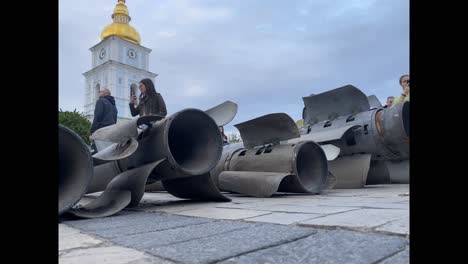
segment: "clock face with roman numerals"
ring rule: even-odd
[[[136,58],[137,54],[135,50],[133,49],[129,49],[128,52],[128,57],[133,58],[131,59]]]
[[[99,58],[102,59],[104,58],[106,54],[106,50],[104,49],[105,48],[101,49],[99,54]]]

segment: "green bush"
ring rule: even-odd
[[[60,108],[59,113],[59,124],[65,126],[69,128],[75,132],[88,144],[90,144],[90,138],[89,140],[91,126],[92,126],[91,122],[86,118],[84,114],[79,112],[75,109],[73,112],[69,111],[62,111]]]

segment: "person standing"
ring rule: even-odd
[[[130,107],[131,115],[134,116],[141,115],[139,116],[154,115],[167,116],[167,111],[165,102],[161,94],[156,92],[153,82],[149,79],[142,79],[139,84],[139,88],[141,93],[139,97],[139,102],[138,106],[135,106],[136,96],[134,93],[131,97],[131,101],[129,105]]]
[[[386,105],[382,108],[387,108],[392,106],[394,101],[395,96],[394,98],[394,96],[391,96],[387,97]]]
[[[410,100],[410,78],[407,74],[400,77],[400,86],[401,86],[403,91],[402,92],[400,95],[395,98],[392,105],[395,105],[402,102],[409,102]]]
[[[228,145],[229,144],[228,139],[229,138],[225,135],[224,130],[224,129],[221,125],[219,128],[222,140],[223,140],[223,146],[226,145]]]
[[[99,98],[96,102],[94,113],[94,118],[92,124],[91,130],[91,134],[97,130],[104,127],[116,124],[117,120],[117,110],[114,97],[111,94],[110,90],[106,88],[99,91]]]

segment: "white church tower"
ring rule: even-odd
[[[101,35],[101,42],[90,48],[92,55],[92,69],[84,73],[85,79],[85,105],[84,107],[86,116],[92,121],[94,117],[94,111],[95,103],[98,98],[99,89],[106,88],[110,90],[116,101],[116,105],[118,112],[118,120],[127,119],[131,118],[129,107],[130,97],[130,85],[135,83],[137,88],[140,80],[145,78],[149,78],[154,82],[157,74],[148,71],[150,49],[142,46],[139,34],[129,23],[131,19],[124,0],[119,0],[112,14],[113,22],[104,28]],[[140,93],[138,87],[135,92],[138,98]]]

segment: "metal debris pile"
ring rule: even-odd
[[[163,190],[179,198],[222,202],[231,201],[220,191],[239,193],[256,197],[269,197],[278,192],[319,194],[328,188],[361,188],[366,184],[407,183],[409,178],[408,164],[409,156],[409,103],[405,102],[389,108],[383,108],[375,96],[367,96],[354,86],[348,85],[321,94],[304,97],[303,125],[300,129],[289,116],[283,113],[269,114],[234,125],[241,134],[242,142],[224,146],[218,127],[231,123],[237,112],[237,104],[227,101],[206,111],[191,108],[182,110],[168,117],[156,116],[144,116],[99,129],[92,136],[99,152],[92,155],[83,140],[71,130],[59,125],[59,215],[66,213],[85,218],[107,217],[127,207],[133,207],[138,205],[145,191]],[[102,192],[96,199],[82,206],[75,206],[86,193]]]

